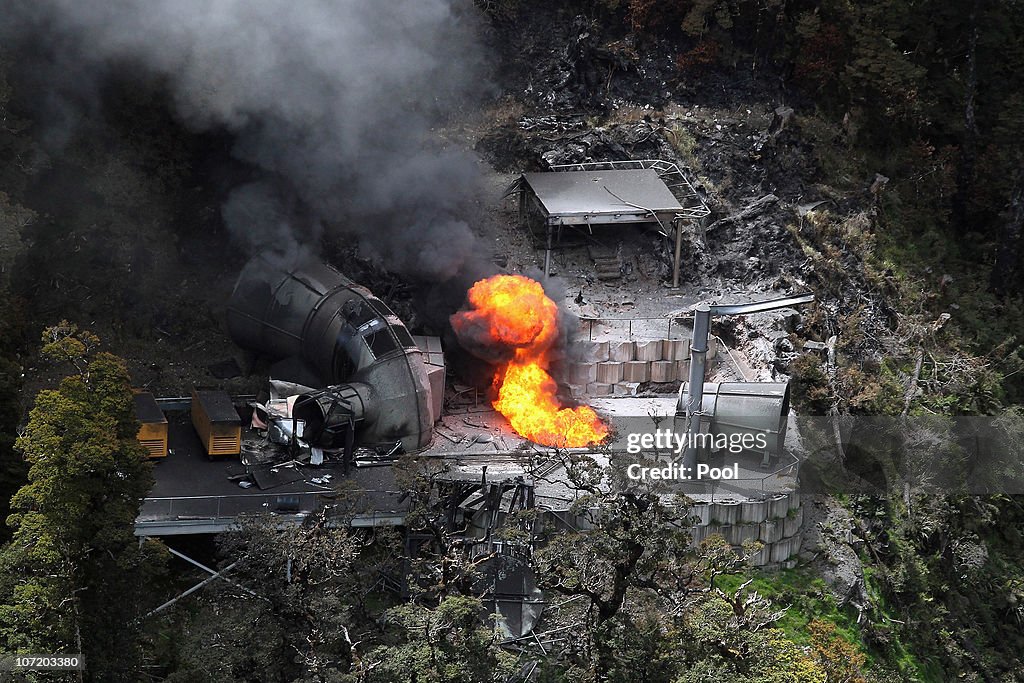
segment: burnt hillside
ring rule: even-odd
[[[590,530],[534,529],[533,511],[517,512],[491,541],[521,551],[545,611],[538,639],[514,638],[494,625],[486,584],[501,573],[437,504],[437,462],[404,454],[386,480],[410,511],[403,527],[353,528],[316,516],[288,530],[255,518],[214,539],[139,543],[130,524],[154,468],[137,466],[130,388],[174,398],[206,386],[249,397],[264,390],[271,361],[231,340],[224,311],[239,273],[254,255],[280,265],[318,257],[373,292],[414,334],[440,337],[449,353],[446,397],[487,403],[501,372],[460,346],[451,322],[474,282],[497,273],[540,278],[545,254],[505,192],[520,174],[567,164],[657,159],[683,167],[710,215],[682,235],[680,287],[670,290],[673,262],[666,235],[633,225],[572,235],[554,253],[543,293],[559,307],[550,393],[575,408],[566,386],[576,318],[679,318],[697,303],[760,300],[811,291],[816,301],[785,319],[724,320],[713,329],[736,380],[790,381],[794,409],[839,430],[861,418],[888,416],[925,461],[972,465],[942,439],[954,418],[990,417],[1017,450],[1024,446],[1024,311],[1024,7],[1017,3],[585,0],[419,0],[286,3],[282,0],[124,3],[10,0],[0,18],[0,516],[11,519],[0,536],[0,652],[84,651],[98,655],[85,680],[702,682],[706,681],[1024,681],[1024,508],[1013,486],[990,495],[945,490],[933,480],[867,494],[807,495],[799,555],[765,572],[752,567],[753,545],[730,546],[720,535],[692,544],[679,501],[606,481],[594,459],[557,451],[564,483],[597,519]],[[169,546],[234,572],[152,619],[149,611],[210,575],[171,556]],[[816,488],[869,470],[840,447],[833,464],[800,472]],[[354,482],[319,480],[333,511],[350,522],[364,501]],[[1024,469],[1011,457],[987,474],[1020,483]],[[635,382],[636,396],[679,391],[673,382]],[[551,475],[526,444],[531,476]]]

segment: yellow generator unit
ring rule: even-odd
[[[146,448],[149,458],[163,458],[167,456],[168,450],[168,422],[151,392],[135,392],[134,397],[134,409],[136,417],[141,424],[137,437],[141,445]]]
[[[241,450],[241,423],[239,415],[226,392],[220,391],[199,391],[192,389],[191,416],[193,425],[209,456],[238,456]]]

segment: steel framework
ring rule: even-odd
[[[671,195],[676,206],[646,206],[638,201],[632,202],[607,188],[603,188],[619,203],[614,207],[595,205],[588,210],[546,214],[544,224],[546,239],[544,269],[545,276],[549,275],[551,253],[555,242],[560,240],[562,225],[586,225],[589,231],[593,225],[644,222],[656,222],[659,226],[659,233],[673,244],[673,270],[672,287],[679,287],[683,224],[701,221],[711,213],[691,179],[691,172],[672,162],[655,159],[636,160],[580,163],[550,166],[551,173],[617,171],[638,171],[653,170]],[[523,175],[509,187],[504,196],[519,193],[520,224],[527,225],[527,214],[531,209],[527,191],[530,181]]]

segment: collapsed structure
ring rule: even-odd
[[[262,256],[256,256],[242,271],[228,305],[227,318],[230,335],[239,345],[278,359],[297,359],[309,369],[302,372],[303,382],[316,383],[315,390],[303,393],[295,403],[292,417],[304,423],[305,440],[322,448],[345,448],[349,455],[357,443],[371,446],[392,447],[398,444],[409,453],[430,445],[436,405],[432,400],[431,386],[421,352],[406,327],[378,297],[324,263],[311,261],[283,269]]]

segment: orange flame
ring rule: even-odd
[[[492,342],[515,349],[513,358],[495,374],[494,383],[497,396],[493,403],[494,408],[506,417],[517,433],[541,445],[563,447],[581,447],[603,441],[609,429],[589,406],[570,408],[561,407],[557,399],[557,384],[547,371],[550,361],[549,354],[559,335],[557,306],[544,292],[540,283],[520,275],[497,275],[477,282],[468,292],[468,299],[473,309],[453,315],[452,321],[457,333],[471,325],[484,325]]]

